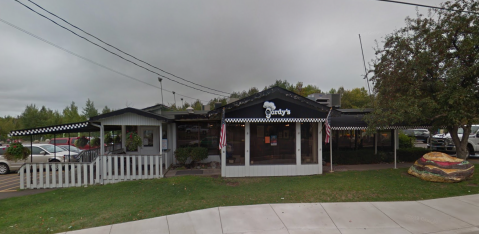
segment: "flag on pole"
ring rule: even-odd
[[[328,114],[325,122],[326,134],[325,143],[329,143],[330,141],[330,135],[331,131],[330,120],[331,122],[330,116],[332,108],[331,108]]]
[[[220,135],[219,148],[220,150],[224,147],[226,146],[226,132],[225,115],[225,108],[223,108],[222,116],[221,129]]]

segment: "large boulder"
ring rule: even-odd
[[[474,165],[465,160],[457,158],[452,157],[444,153],[436,152],[431,152],[426,154],[415,162],[414,165],[409,168],[408,173],[415,176],[427,181],[440,182],[445,182],[449,183],[454,182],[459,182],[472,177],[474,172]]]

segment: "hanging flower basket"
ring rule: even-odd
[[[142,140],[140,136],[135,132],[128,132],[126,138],[126,145],[127,151],[137,151],[138,149],[138,148],[142,146]]]
[[[76,144],[74,145],[78,148],[84,148],[88,143],[88,139],[84,136],[80,137],[78,137],[74,144]]]
[[[20,143],[12,143],[7,149],[4,155],[4,158],[10,161],[14,161],[23,160],[27,159],[30,155],[30,150],[26,147],[25,147]]]

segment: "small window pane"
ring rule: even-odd
[[[152,147],[153,145],[153,131],[151,130],[144,130],[143,133],[143,146],[146,147]]]

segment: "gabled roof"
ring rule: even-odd
[[[274,87],[267,89],[260,92],[244,98],[226,105],[220,107],[210,111],[207,115],[211,118],[221,113],[223,108],[227,111],[243,107],[255,102],[259,101],[258,99],[266,98],[269,96],[273,96],[279,97],[285,100],[288,100],[293,102],[305,104],[311,108],[326,112],[330,112],[330,108],[322,104],[320,104],[312,100],[302,96],[295,93],[279,87]],[[333,109],[332,112],[332,116],[339,116],[340,112]]]
[[[103,114],[96,116],[90,118],[89,121],[92,122],[97,122],[102,119],[120,115],[127,113],[132,113],[149,118],[151,118],[167,122],[169,120],[163,116],[149,112],[129,107],[122,109],[110,112],[110,113]]]

